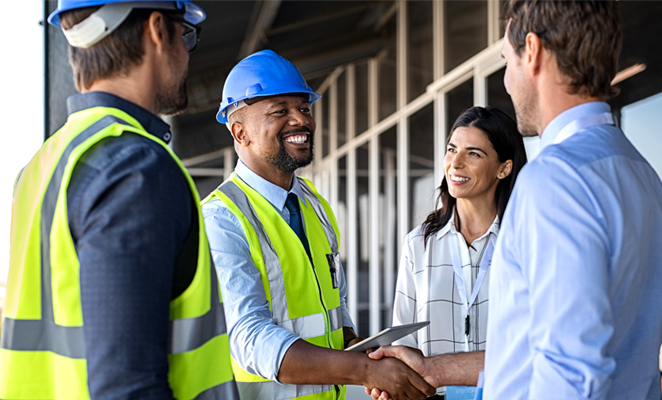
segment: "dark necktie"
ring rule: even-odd
[[[285,205],[288,210],[290,214],[290,220],[289,224],[290,226],[299,238],[305,249],[309,256],[309,249],[307,239],[304,232],[300,211],[298,200],[297,196],[293,193],[289,193]]]

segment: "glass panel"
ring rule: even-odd
[[[321,124],[322,132],[322,158],[326,157],[330,151],[330,145],[329,122],[329,105],[333,100],[330,95],[330,91],[327,89],[323,94],[323,98],[317,101],[321,102],[322,126]]]
[[[459,115],[468,108],[472,107],[474,103],[473,98],[473,77],[450,91],[446,95],[447,111],[448,109],[447,120],[447,128],[446,133],[450,132],[450,129]]]
[[[394,127],[379,135],[380,171],[380,209],[379,214],[381,218],[380,233],[380,247],[383,258],[382,262],[383,270],[383,286],[382,300],[384,307],[382,318],[382,328],[391,326],[392,316],[392,305],[394,296],[395,282],[397,275],[398,256],[399,248],[402,244],[398,242],[397,233],[397,131]]]
[[[444,71],[448,72],[482,50],[487,46],[487,1],[452,1],[446,0],[444,3],[444,19],[445,23],[444,42],[444,54],[445,62]]]
[[[434,210],[434,198],[436,185],[434,181],[434,127],[433,104],[431,103],[413,115],[409,119],[409,143],[410,151],[409,155],[410,161],[409,166],[410,188],[410,230],[422,223],[430,212]]]
[[[355,111],[355,134],[359,135],[368,129],[368,71],[368,65],[367,62],[355,66],[355,88],[356,92]]]
[[[515,113],[512,101],[505,89],[504,82],[505,67],[504,67],[487,77],[488,95],[488,106],[499,109],[515,120]]]
[[[367,143],[357,149],[357,203],[359,266],[358,270],[359,288],[358,287],[359,295],[359,320],[356,324],[359,328],[359,334],[364,337],[368,337],[370,332],[369,325],[369,306],[369,269],[370,265],[369,256],[369,212],[369,149]]]
[[[487,77],[488,95],[488,106],[499,109],[515,120],[516,118],[514,107],[510,97],[506,91],[503,82],[505,71],[505,67]],[[540,149],[539,144],[540,140],[539,137],[525,137],[524,142],[528,160],[530,160],[537,155]]]
[[[426,86],[433,81],[433,6],[432,1],[414,1],[406,3],[408,8],[407,14],[408,24],[408,38],[407,55],[408,61],[407,75],[408,90],[407,101],[411,101],[426,91]]]
[[[339,147],[346,143],[347,139],[346,120],[346,103],[347,99],[346,92],[346,72],[344,72],[337,78],[337,97],[336,101],[337,107],[337,147]]]
[[[629,139],[637,149],[651,165],[660,177],[662,174],[662,137],[658,126],[660,110],[662,110],[662,93],[653,96],[624,107],[621,109],[621,118],[622,128]]]
[[[378,99],[379,121],[395,112],[397,107],[397,84],[396,61],[396,21],[393,17],[385,26],[382,32],[386,39],[386,47],[380,54],[379,60],[378,93]]]

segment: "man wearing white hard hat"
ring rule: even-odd
[[[294,65],[269,49],[248,56],[236,65],[227,78],[217,119],[230,129],[239,158],[234,174],[203,202],[203,214],[224,300],[234,371],[241,399],[256,400],[304,398],[308,400],[333,400],[345,398],[345,384],[384,387],[396,398],[422,399],[435,391],[420,376],[396,359],[372,360],[363,353],[341,351],[357,340],[345,303],[346,285],[338,251],[339,237],[337,224],[331,208],[309,180],[297,176],[295,170],[312,162],[315,124],[310,107],[321,96],[312,90]]]
[[[167,144],[171,137],[170,127],[157,116],[179,112],[187,106],[186,81],[189,52],[195,48],[205,12],[190,1],[61,0],[48,22],[61,28],[69,44],[70,60],[78,93],[68,99],[69,118],[64,126],[48,139],[19,176],[14,195],[9,278],[0,352],[0,399],[235,399],[239,399],[232,372],[222,302],[210,256],[197,194],[193,181]]]

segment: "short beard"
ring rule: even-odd
[[[539,136],[539,130],[536,126],[537,114],[538,113],[537,94],[527,90],[526,94],[520,103],[521,107],[513,101],[518,129],[523,137],[530,137]]]
[[[180,113],[187,108],[188,104],[187,85],[186,85],[188,73],[185,73],[175,86],[166,88],[162,91],[158,91],[156,98],[157,109],[159,115],[174,116]]]
[[[314,156],[313,152],[314,144],[314,134],[307,128],[299,128],[286,132],[279,133],[277,137],[279,144],[279,150],[276,155],[267,157],[267,161],[276,168],[281,171],[287,173],[292,173],[299,168],[309,165],[313,160]],[[293,133],[308,133],[309,149],[309,155],[304,159],[298,159],[288,153],[286,149],[283,137]]]

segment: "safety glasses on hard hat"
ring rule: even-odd
[[[181,17],[167,12],[166,16],[172,20],[181,24],[184,28],[182,35],[186,49],[190,53],[195,50],[199,41],[202,28],[199,26],[190,24]]]

